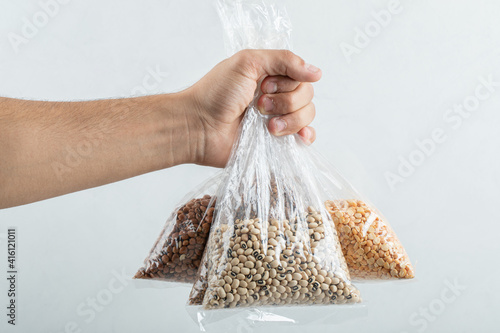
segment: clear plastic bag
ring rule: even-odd
[[[212,309],[272,306],[359,303],[361,299],[358,291],[351,283],[346,263],[343,257],[335,226],[324,204],[327,194],[317,175],[315,161],[306,152],[307,148],[298,135],[279,137],[272,136],[266,127],[270,117],[258,112],[255,106],[256,98],[248,107],[240,126],[238,138],[235,143],[220,186],[217,191],[216,215],[198,273],[189,300],[190,305],[202,304],[204,310],[198,314],[200,322],[209,317]],[[219,10],[227,35],[227,44],[230,51],[235,52],[242,48],[289,48],[290,25],[285,11],[281,7],[265,5],[262,1],[219,1]]]
[[[214,195],[223,174],[219,173],[203,183],[195,190],[185,196],[167,220],[162,231],[144,262],[144,266],[137,271],[134,278],[139,279],[150,279],[175,282],[192,283],[195,278],[208,237],[212,221],[215,215],[214,209],[216,201]]]
[[[352,278],[356,280],[398,279],[410,279],[415,277],[414,269],[403,246],[384,216],[348,182],[339,173],[331,164],[318,153],[311,149],[309,152],[316,161],[321,180],[328,197],[325,201],[325,205],[333,220],[337,229],[343,252]]]

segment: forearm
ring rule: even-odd
[[[4,98],[0,98],[0,208],[15,206],[113,182],[148,172],[183,163],[194,162],[197,140],[192,140],[196,122],[191,118],[189,99],[182,93],[135,98],[78,102],[54,102],[24,101]]]

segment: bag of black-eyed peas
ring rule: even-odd
[[[144,266],[137,271],[134,278],[186,283],[192,284],[195,278],[208,237],[212,221],[215,215],[214,209],[216,200],[214,195],[220,181],[222,174],[218,173],[201,184],[194,190],[184,196],[167,220],[159,236],[144,261]]]
[[[195,283],[191,292],[188,305],[202,305],[196,309],[196,318],[202,327],[230,314],[226,311],[241,310],[247,320],[254,317],[264,321],[294,321],[297,317],[279,311],[279,307],[342,304],[353,304],[361,301],[359,290],[351,284],[348,269],[343,256],[335,226],[325,206],[326,193],[318,177],[314,159],[307,152],[308,148],[297,135],[278,137],[271,135],[267,127],[270,116],[262,115],[256,108],[257,93],[254,101],[248,106],[217,192],[216,214]],[[289,47],[290,24],[285,11],[280,7],[259,1],[237,1],[221,0],[218,4],[231,53],[244,48],[266,48],[281,49]]]

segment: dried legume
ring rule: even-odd
[[[175,281],[190,282],[194,280],[205,246],[214,215],[215,198],[213,201],[210,195],[206,195],[201,198],[193,199],[178,209],[175,217],[176,221],[174,226],[170,233],[166,235],[162,234],[158,240],[150,255],[145,261],[145,266],[136,273],[135,278],[169,280]]]
[[[336,201],[327,201],[325,205],[335,223],[344,255],[352,277],[360,279],[414,278],[414,269],[403,247],[392,228],[372,209],[365,202],[358,200],[338,200]]]

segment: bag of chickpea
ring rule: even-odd
[[[361,302],[360,292],[351,282],[334,223],[324,204],[327,194],[319,181],[314,159],[307,153],[309,149],[298,135],[277,137],[271,134],[266,126],[271,116],[261,114],[255,106],[259,93],[248,107],[242,121],[219,187],[216,192],[216,212],[203,257],[188,301],[188,305],[200,305],[195,316],[202,328],[216,319],[222,311],[223,317],[231,315],[227,311],[242,311],[248,315],[257,308],[266,308],[266,316],[273,316],[272,321],[295,321],[296,317],[291,317],[278,311],[279,307],[343,304],[353,304]],[[229,36],[226,40],[231,53],[246,48],[268,48],[281,49],[289,47],[290,26],[286,13],[281,8],[258,1],[237,1],[221,0],[219,4],[219,12]]]
[[[218,174],[202,184],[193,192],[186,195],[167,220],[163,229],[144,262],[144,266],[137,271],[134,278],[139,279],[150,279],[175,282],[192,283],[197,272],[209,233],[212,221],[215,215],[214,210],[216,200],[214,194],[222,175]]]

